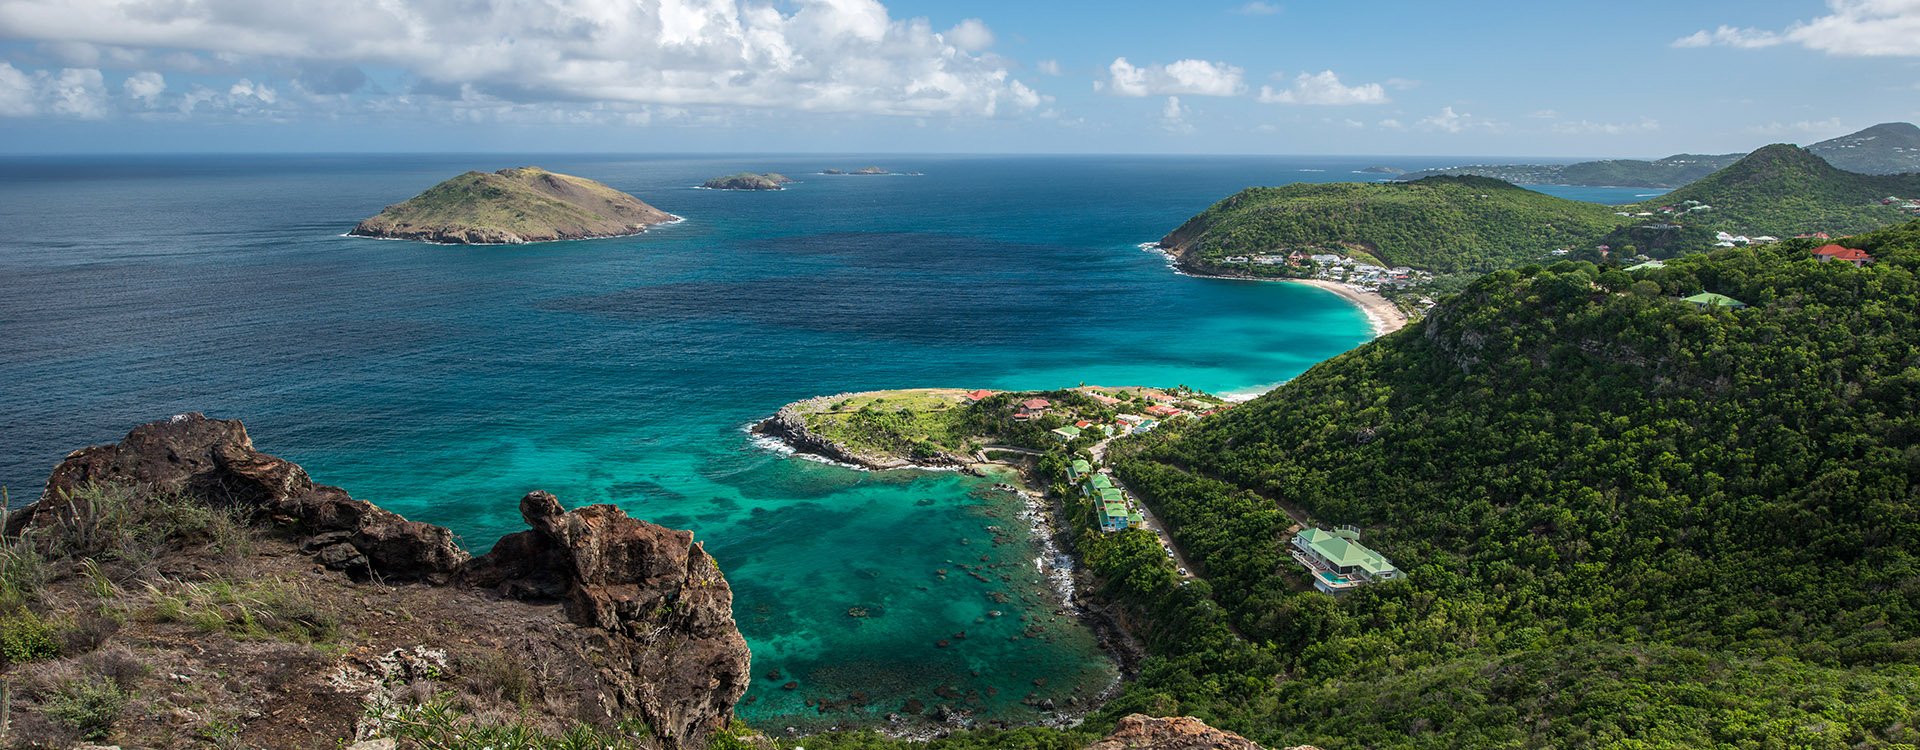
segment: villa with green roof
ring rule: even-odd
[[[1359,531],[1352,527],[1344,527],[1331,531],[1311,527],[1300,532],[1292,539],[1290,554],[1311,573],[1316,588],[1322,592],[1337,594],[1368,583],[1399,578],[1405,575],[1383,556],[1359,542]]]
[[[1682,301],[1690,303],[1702,308],[1725,307],[1732,309],[1738,309],[1748,307],[1745,303],[1725,295],[1707,292],[1683,298]]]
[[[1091,473],[1093,468],[1090,462],[1083,459],[1075,459],[1070,465],[1068,469],[1068,477],[1070,482],[1077,483],[1084,477]]]

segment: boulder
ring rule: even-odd
[[[1234,733],[1216,729],[1193,717],[1156,718],[1134,713],[1122,719],[1112,734],[1089,746],[1088,750],[1261,750],[1260,746]],[[1308,746],[1290,750],[1315,750]]]

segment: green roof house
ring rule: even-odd
[[[1738,309],[1748,307],[1745,303],[1727,296],[1710,292],[1704,292],[1691,296],[1682,298],[1682,301],[1690,303],[1702,308],[1725,307],[1732,309]]]
[[[1623,269],[1628,272],[1657,269],[1666,267],[1664,262],[1659,260],[1649,260]]]
[[[1069,425],[1051,430],[1051,432],[1056,438],[1062,442],[1069,442],[1081,436],[1081,430],[1073,426]]]
[[[1311,572],[1316,588],[1327,593],[1341,593],[1364,584],[1403,577],[1403,573],[1377,552],[1360,543],[1358,530],[1350,526],[1331,531],[1315,528],[1304,529],[1292,539],[1290,554]]]
[[[1069,482],[1078,482],[1083,477],[1092,472],[1092,465],[1087,461],[1083,459],[1075,459],[1070,465],[1068,471]]]

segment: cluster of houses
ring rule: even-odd
[[[1875,260],[1872,255],[1863,250],[1845,247],[1837,244],[1828,244],[1812,250],[1812,256],[1821,262],[1831,262],[1836,261],[1850,263],[1857,267],[1862,267],[1872,264]]]
[[[1115,486],[1110,475],[1103,471],[1096,471],[1090,462],[1083,459],[1076,459],[1070,464],[1068,472],[1069,480],[1079,486],[1081,493],[1094,501],[1100,526],[1103,532],[1111,533],[1133,528],[1145,528],[1144,514],[1134,507],[1124,491]]]
[[[1633,215],[1638,216],[1649,216],[1657,214],[1671,215],[1675,216],[1714,210],[1713,206],[1694,200],[1689,200],[1680,203],[1658,207],[1654,212],[1641,212]]]
[[[1330,530],[1309,527],[1297,533],[1292,539],[1289,552],[1293,558],[1308,570],[1316,589],[1326,593],[1339,594],[1366,584],[1401,578],[1404,574],[1382,555],[1359,542],[1360,533],[1356,528],[1348,526]]]
[[[1431,278],[1431,274],[1403,266],[1390,268],[1358,262],[1352,258],[1333,253],[1308,253],[1294,251],[1285,255],[1265,254],[1228,256],[1222,259],[1226,264],[1249,265],[1287,266],[1312,269],[1311,278],[1354,284],[1375,291],[1406,288]]]
[[[1770,244],[1780,241],[1777,237],[1763,235],[1752,237],[1732,234],[1722,231],[1716,233],[1716,247],[1742,247]]]
[[[1915,214],[1920,216],[1920,199],[1901,198],[1893,196],[1889,196],[1881,200],[1882,205],[1894,206]]]

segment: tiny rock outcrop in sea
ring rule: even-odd
[[[145,611],[148,597],[190,602],[204,579],[240,591],[297,591],[299,606],[337,618],[334,651],[324,651],[273,639],[227,637],[224,629],[183,638],[191,624],[163,616],[130,618],[93,647],[160,665],[129,679],[127,691],[160,702],[142,716],[125,720],[115,739],[133,746],[191,733],[208,710],[233,712],[247,746],[329,746],[338,739],[371,740],[382,731],[369,717],[390,715],[397,695],[457,695],[476,716],[503,716],[560,733],[579,721],[610,729],[627,719],[644,720],[650,742],[668,750],[703,746],[707,734],[727,726],[750,678],[750,653],[731,616],[731,588],[692,533],[645,523],[608,504],[565,511],[555,496],[538,490],[523,497],[519,508],[531,530],[504,537],[489,554],[472,559],[446,528],[412,521],[310,479],[301,466],[257,451],[242,423],[194,413],[136,427],[120,443],[75,450],[53,472],[41,499],[6,516],[6,538],[25,545],[54,538],[115,511],[94,507],[100,486],[226,511],[260,535],[238,555],[189,542],[161,547],[117,596],[129,612]],[[51,574],[38,616],[55,621],[85,617],[83,590],[66,591],[88,575]],[[13,712],[18,725],[46,726],[30,690]],[[70,655],[80,669],[92,653]],[[82,608],[63,612],[62,601]]]
[[[1122,719],[1113,733],[1092,745],[1086,750],[1262,750],[1260,746],[1234,733],[1214,728],[1195,718],[1189,717],[1156,718],[1134,713]],[[1287,750],[1318,750],[1310,746],[1299,746]]]

